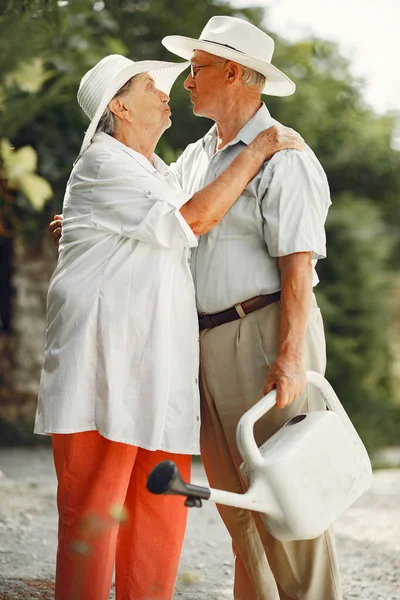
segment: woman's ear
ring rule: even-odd
[[[118,97],[112,99],[108,105],[109,110],[118,118],[122,121],[127,121],[131,122],[133,120],[133,116],[131,111],[127,105],[124,101],[123,97]]]

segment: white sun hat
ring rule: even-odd
[[[120,88],[135,75],[146,72],[154,79],[156,88],[168,94],[177,77],[189,66],[188,62],[178,63],[159,61],[133,61],[121,55],[114,54],[105,57],[86,73],[81,80],[77,96],[78,102],[91,121],[84,137],[79,156],[87,149],[97,128],[99,122],[108,104]]]
[[[275,96],[288,96],[295,92],[296,86],[287,76],[271,64],[272,57],[274,50],[274,41],[269,35],[247,21],[237,18],[226,16],[213,16],[203,30],[198,40],[182,36],[166,36],[161,43],[171,52],[183,58],[190,60],[195,50],[200,50],[235,62],[243,66],[248,67],[264,75],[267,80],[262,93]]]

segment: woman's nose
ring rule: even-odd
[[[164,92],[160,90],[158,90],[160,99],[164,103],[168,103],[170,99],[169,95]]]

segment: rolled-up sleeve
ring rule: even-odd
[[[169,186],[150,173],[135,173],[129,164],[116,164],[112,161],[102,161],[99,166],[97,179],[92,189],[91,210],[91,220],[94,228],[105,230],[119,235],[166,248],[192,247],[197,246],[197,238],[181,214],[179,208],[190,199],[190,195]]]
[[[302,152],[290,150],[278,153],[274,156],[264,174],[260,184],[261,198],[261,207],[264,223],[264,237],[268,248],[269,254],[273,257],[285,256],[293,253],[311,251],[313,260],[326,257],[326,239],[324,226],[328,210],[331,203],[328,182],[321,166],[311,151]]]

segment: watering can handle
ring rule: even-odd
[[[250,463],[253,467],[262,466],[263,459],[254,438],[254,424],[272,408],[276,405],[276,390],[272,390],[244,414],[238,423],[236,435],[237,445],[241,455],[246,463]],[[353,425],[336,394],[330,384],[323,376],[316,372],[312,371],[306,371],[307,383],[311,383],[320,391],[325,402],[328,408],[339,416],[343,424],[352,438],[354,439],[355,443],[359,443],[359,437]]]

